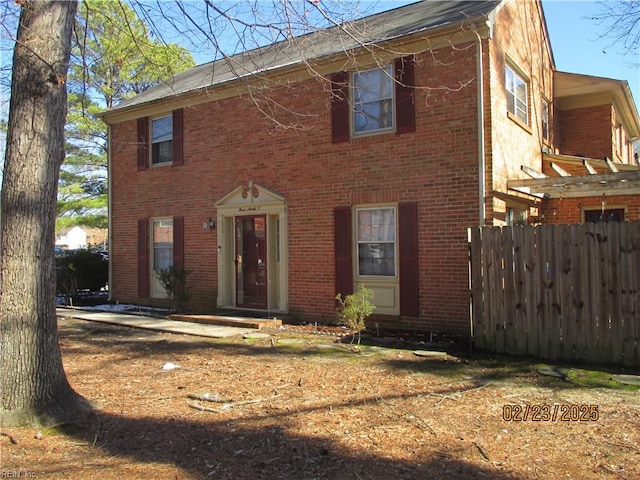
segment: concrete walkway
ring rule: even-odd
[[[122,313],[90,311],[65,308],[57,308],[57,316],[60,318],[67,318],[112,324],[157,331],[190,335],[214,338],[223,338],[257,331],[253,328],[224,326],[162,319]]]

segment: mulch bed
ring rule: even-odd
[[[640,479],[640,393],[633,391],[576,388],[563,380],[538,374],[536,361],[445,353],[437,356],[416,355],[411,347],[427,350],[433,345],[419,339],[415,345],[396,339],[410,348],[396,348],[364,339],[361,354],[342,338],[341,330],[325,330],[319,336],[315,326],[301,326],[295,331],[270,331],[268,339],[246,340],[239,337],[219,340],[160,333],[74,320],[60,321],[61,343],[67,375],[76,390],[102,407],[87,419],[54,428],[10,428],[0,438],[0,462],[3,475],[58,479],[98,478],[229,479],[473,479]],[[597,407],[597,419],[557,418],[534,422],[531,410],[543,405],[569,410],[574,406]],[[527,420],[517,421],[512,405],[529,409]]]

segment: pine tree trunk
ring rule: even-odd
[[[88,403],[71,388],[64,372],[58,341],[55,296],[54,244],[57,188],[59,169],[64,157],[64,131],[67,98],[65,82],[70,52],[71,32],[77,6],[76,1],[20,1],[21,13],[13,59],[12,86],[1,206],[0,305],[0,422],[4,425],[63,423],[88,408]]]

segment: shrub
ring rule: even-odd
[[[343,299],[340,293],[335,297],[339,304],[337,310],[337,314],[339,322],[356,331],[358,336],[358,340],[357,344],[359,350],[361,335],[361,331],[365,329],[365,319],[374,312],[375,307],[371,302],[375,296],[372,291],[361,285],[360,289],[356,292],[347,296]]]
[[[167,293],[168,298],[172,299],[174,310],[181,311],[185,309],[190,297],[186,288],[186,282],[187,276],[192,272],[189,270],[181,269],[172,265],[164,269],[158,271],[158,277],[161,284]]]
[[[57,292],[68,296],[76,300],[79,290],[99,291],[107,285],[108,279],[108,261],[104,259],[100,253],[92,252],[88,250],[76,250],[56,257],[56,282]]]

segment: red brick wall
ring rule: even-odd
[[[331,144],[330,99],[326,83],[315,79],[272,91],[269,98],[257,96],[263,111],[275,111],[278,124],[267,118],[246,96],[197,105],[184,110],[184,165],[156,167],[137,172],[135,142],[136,120],[112,126],[112,229],[111,233],[112,297],[123,302],[145,300],[137,299],[136,222],[139,217],[185,216],[185,268],[193,270],[189,280],[193,308],[208,312],[215,307],[217,287],[216,235],[202,229],[202,222],[215,213],[214,203],[238,186],[251,181],[286,196],[288,221],[289,303],[291,312],[308,321],[334,321],[333,207],[367,202],[416,201],[418,206],[420,318],[377,317],[380,327],[469,334],[469,311],[467,227],[478,224],[478,185],[476,51],[474,42],[421,55],[416,63],[416,132],[398,136],[394,134],[375,135],[339,144]]]
[[[560,128],[560,141],[559,146],[561,154],[572,155],[581,155],[589,158],[600,159],[607,157],[612,159],[612,105],[600,105],[569,110],[560,111],[558,117]]]
[[[488,195],[494,191],[507,192],[507,180],[525,177],[520,168],[524,165],[539,171],[542,167],[541,152],[544,147],[550,145],[553,140],[544,141],[542,131],[542,100],[551,101],[553,97],[552,61],[548,47],[543,37],[544,30],[541,19],[540,5],[536,2],[508,2],[497,14],[493,40],[490,44],[491,79],[488,102],[491,108],[489,113],[490,125],[488,141],[491,149],[488,153]],[[528,121],[525,125],[508,114],[507,99],[505,87],[505,68],[508,64],[528,85]],[[505,220],[506,202],[496,197],[490,199],[487,225],[503,225]]]
[[[332,144],[330,136],[329,94],[319,80],[308,80],[301,88],[280,90],[271,94],[289,110],[308,114],[301,129],[282,129],[268,119],[246,97],[208,103],[184,109],[184,166],[151,168],[141,172],[136,171],[135,121],[113,125],[112,166],[112,296],[121,301],[136,301],[136,222],[137,218],[184,215],[185,219],[185,267],[194,270],[189,279],[193,296],[192,306],[204,310],[212,309],[216,302],[217,263],[215,235],[202,229],[202,221],[215,214],[214,202],[238,186],[251,180],[287,197],[290,311],[310,321],[334,321],[333,238],[333,207],[353,204],[390,201],[418,201],[420,249],[420,322],[407,323],[400,319],[390,319],[394,327],[467,332],[468,298],[466,227],[477,223],[476,85],[454,90],[462,79],[472,80],[475,75],[474,49],[446,50],[436,54],[440,66],[434,68],[432,55],[425,55],[416,65],[416,84],[424,88],[417,92],[417,132],[403,135],[388,134],[361,138],[342,144]],[[279,122],[289,126],[297,120],[280,110]]]
[[[583,210],[600,210],[602,207],[602,202],[604,199],[606,209],[625,208],[627,216],[626,220],[631,221],[635,221],[640,220],[640,195],[613,195],[599,198],[595,197],[582,197],[557,199],[556,198],[545,201],[541,210],[544,217],[542,221],[546,224],[577,223],[583,223],[583,218],[582,214]]]

